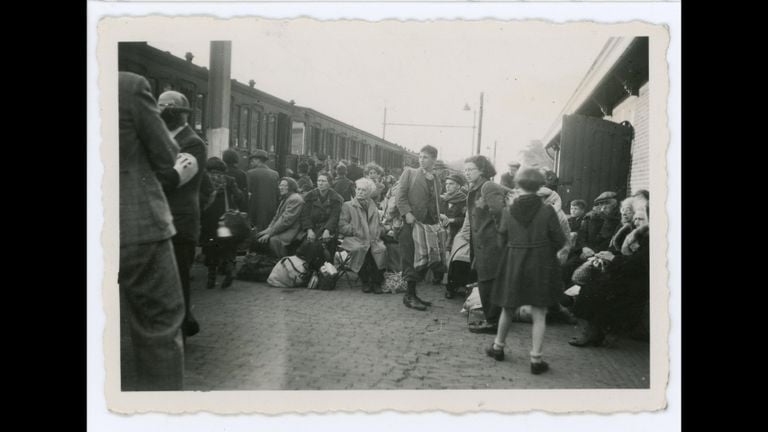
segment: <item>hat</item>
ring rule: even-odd
[[[435,163],[433,168],[436,169],[446,169],[446,166],[444,161],[442,160],[437,160]]]
[[[601,204],[601,203],[612,199],[615,200],[617,196],[618,195],[614,192],[611,191],[607,191],[602,193],[594,200],[594,205]]]
[[[157,103],[161,109],[168,109],[191,113],[190,105],[187,99],[183,94],[176,91],[169,90],[159,95]]]
[[[458,184],[459,186],[463,186],[465,184],[465,180],[464,176],[457,174],[453,174],[449,176],[448,176],[446,180],[451,180]]]
[[[261,159],[265,161],[269,159],[268,153],[266,151],[259,149],[254,152],[249,158],[250,159]]]
[[[511,161],[506,164],[510,167],[518,167],[518,168],[522,165],[519,162],[515,161]]]

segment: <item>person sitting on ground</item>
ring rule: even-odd
[[[278,207],[273,219],[267,228],[256,234],[258,244],[263,245],[268,245],[269,250],[273,256],[280,258],[290,255],[287,248],[303,238],[303,230],[301,230],[301,213],[304,205],[304,201],[298,192],[298,185],[296,181],[289,177],[283,177],[280,181],[278,187],[281,199]]]
[[[576,316],[585,320],[586,324],[580,336],[569,341],[572,346],[582,347],[590,345],[597,346],[612,346],[617,336],[631,329],[643,320],[643,314],[647,314],[648,309],[650,282],[649,255],[649,229],[647,208],[644,201],[638,201],[634,209],[633,230],[624,239],[620,253],[608,251],[597,252],[596,257],[606,263],[605,272],[600,274],[591,282],[581,287],[572,311]]]
[[[634,214],[634,210],[637,200],[635,197],[629,197],[621,202],[620,209],[620,226],[614,235],[610,240],[608,250],[615,254],[620,252],[624,240],[629,233],[635,228],[633,224]]]
[[[335,248],[335,242],[343,198],[330,187],[329,176],[326,172],[319,172],[317,178],[317,188],[310,191],[304,196],[304,204],[302,214],[302,229],[306,231],[306,240],[311,241],[320,240],[330,254]]]
[[[343,203],[339,220],[339,233],[344,236],[340,247],[351,255],[350,266],[351,270],[357,273],[363,283],[362,292],[367,293],[382,294],[381,285],[384,281],[383,272],[386,262],[386,248],[381,238],[383,231],[378,211],[371,197],[376,187],[372,181],[366,178],[361,178],[356,181],[356,191],[355,198]]]

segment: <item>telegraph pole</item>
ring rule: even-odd
[[[387,113],[387,109],[385,105],[384,111],[383,130],[382,135],[382,139],[385,140],[386,134],[386,129],[387,121],[386,123]]]
[[[231,88],[231,41],[210,41],[210,71],[208,83],[208,97],[207,106],[210,119],[206,135],[209,144],[208,155],[221,157],[223,151],[229,148],[229,127]]]
[[[480,98],[480,105],[479,122],[478,127],[477,150],[477,155],[481,154],[481,139],[482,133],[483,111],[483,99],[484,95],[482,91],[481,93]]]

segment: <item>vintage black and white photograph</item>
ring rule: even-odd
[[[280,391],[281,397],[309,393],[321,407],[324,392],[352,396],[368,409],[379,407],[356,390],[394,399],[400,390],[418,390],[448,398],[450,390],[622,390],[642,410],[662,407],[667,377],[666,170],[666,30],[650,24],[613,25],[508,21],[340,21],[151,17],[102,21],[102,49],[111,56],[100,83],[115,100],[103,106],[118,120],[102,130],[113,155],[103,159],[115,187],[114,242],[104,244],[114,263],[114,281],[105,273],[105,297],[112,298],[112,326],[104,343],[117,357],[106,369],[115,394],[129,398],[147,393],[161,406],[179,392],[210,400],[220,393],[231,400],[240,392]],[[504,392],[477,393],[490,405],[512,404]],[[589,400],[614,406],[600,392],[565,406],[586,409]],[[547,392],[532,392],[525,406],[546,409]],[[457,410],[459,399],[442,405],[427,398],[419,403]]]

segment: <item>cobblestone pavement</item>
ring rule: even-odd
[[[550,363],[551,371],[539,376],[530,375],[528,354],[531,345],[531,324],[514,323],[507,340],[506,359],[499,363],[484,354],[484,349],[492,343],[494,336],[468,333],[466,314],[459,313],[463,299],[445,300],[441,286],[419,285],[419,296],[435,303],[426,313],[409,309],[402,304],[402,294],[363,294],[360,289],[341,282],[335,291],[275,288],[259,283],[237,281],[225,291],[220,288],[221,276],[215,289],[205,290],[206,268],[195,263],[192,284],[193,312],[202,327],[199,334],[186,340],[185,390],[254,390],[423,389],[588,388],[649,388],[649,343],[621,338],[615,348],[575,348],[566,342],[578,332],[576,326],[565,324],[548,325],[543,356]]]

